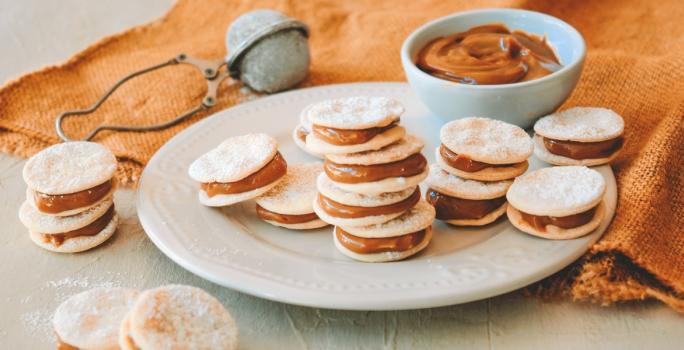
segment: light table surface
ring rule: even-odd
[[[681,348],[684,341],[684,317],[655,302],[625,304],[607,308],[583,303],[561,302],[543,302],[514,293],[468,304],[425,310],[386,312],[354,312],[316,309],[282,304],[253,297],[215,285],[184,270],[162,254],[146,236],[136,217],[133,189],[119,189],[116,194],[116,204],[121,220],[117,234],[103,246],[90,252],[74,255],[53,254],[36,247],[29,239],[17,216],[18,209],[25,197],[25,186],[20,175],[25,160],[0,153],[0,323],[0,349],[47,349],[55,347],[50,324],[52,313],[59,303],[72,294],[96,286],[125,286],[143,289],[169,283],[180,283],[198,286],[216,296],[231,310],[239,325],[241,349],[399,349],[440,348],[497,349],[562,349],[607,348],[630,349],[657,348]],[[104,0],[98,1],[76,0],[53,1],[25,0],[20,1],[0,0],[0,46],[2,53],[0,68],[0,82],[16,77],[27,71],[64,60],[98,38],[161,16],[173,3],[169,0]]]

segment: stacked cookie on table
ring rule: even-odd
[[[114,234],[118,220],[113,201],[113,194],[115,187],[113,176],[117,166],[116,158],[108,149],[96,143],[88,142],[68,142],[49,147],[30,158],[23,169],[23,177],[28,187],[26,200],[19,209],[19,219],[28,229],[31,240],[37,245],[50,251],[62,253],[75,253],[90,249],[101,244]]]
[[[426,183],[427,187],[426,200],[435,207],[437,218],[453,225],[466,226],[482,226],[490,223],[506,213],[507,204],[506,193],[516,177],[523,174],[528,169],[528,159],[533,153],[533,143],[525,131],[519,127],[497,120],[485,118],[472,117],[456,120],[445,124],[440,131],[440,145],[435,151],[436,164],[432,164]]]
[[[319,192],[312,207],[320,219],[334,226],[333,235],[335,246],[344,254],[356,260],[371,262],[383,262],[403,259],[415,254],[427,246],[432,238],[431,224],[434,219],[434,209],[422,200],[418,185],[428,174],[427,160],[421,153],[424,143],[415,136],[407,135],[405,130],[400,124],[400,117],[404,110],[398,101],[383,97],[353,97],[322,101],[307,107],[301,119],[311,127],[305,138],[305,148],[312,153],[325,155],[324,170],[318,177],[316,185]]]

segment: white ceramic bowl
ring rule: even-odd
[[[553,111],[563,103],[573,90],[580,76],[586,52],[584,40],[577,30],[560,19],[542,13],[513,9],[485,9],[457,13],[428,22],[410,34],[404,42],[401,51],[402,65],[412,89],[432,112],[441,118],[448,120],[472,116],[496,118],[528,129],[536,119]],[[433,77],[416,67],[413,59],[425,45],[435,38],[458,32],[465,31],[472,27],[490,23],[503,23],[511,29],[520,29],[536,35],[546,35],[550,44],[554,48],[563,68],[547,76],[534,80],[512,84],[490,85],[473,85],[461,84]]]

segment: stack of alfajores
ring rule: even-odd
[[[318,195],[314,202],[314,211],[322,220],[335,226],[333,234],[336,247],[348,257],[365,262],[384,262],[404,259],[417,253],[428,245],[432,236],[431,227],[435,213],[433,208],[422,200],[418,185],[428,174],[427,160],[421,153],[424,143],[415,136],[408,135],[399,122],[404,109],[398,101],[384,97],[350,97],[323,101],[309,106],[303,112],[302,119],[310,123],[310,132],[305,139],[305,147],[312,153],[325,155],[324,171],[317,179]]]

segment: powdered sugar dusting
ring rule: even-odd
[[[234,182],[240,180],[257,171],[267,164],[275,155],[277,151],[277,141],[272,137],[266,134],[260,133],[255,133],[229,138],[212,150],[201,156],[190,165],[189,172],[190,177],[196,181],[204,183],[217,182]]]
[[[96,288],[74,295],[61,304],[54,313],[53,325],[60,338],[68,344],[81,348],[113,348],[117,346],[118,340],[118,331],[122,320],[133,304],[138,294],[137,290],[122,288]]]
[[[383,164],[398,161],[420,152],[424,146],[424,142],[419,138],[413,135],[405,135],[402,139],[397,142],[393,143],[378,150],[347,154],[329,154],[325,156],[333,162],[340,164],[357,164],[364,165]]]
[[[506,192],[513,182],[512,180],[508,180],[488,182],[484,182],[464,179],[446,172],[437,164],[430,165],[430,172],[425,182],[427,186],[445,194],[459,198],[470,199],[490,199],[504,196]]]
[[[109,197],[98,204],[87,210],[76,215],[59,217],[44,214],[40,212],[26,200],[20,208],[19,215],[20,221],[31,231],[47,234],[62,233],[78,229],[83,227],[93,222],[106,213],[113,203],[113,198]]]
[[[313,212],[313,208],[312,204],[316,196],[316,178],[323,172],[322,163],[318,162],[312,162],[314,163],[298,164],[288,167],[287,173],[284,177],[275,187],[265,194],[256,199],[256,203],[268,210],[282,214],[295,215],[307,214]]]
[[[525,131],[519,127],[502,121],[477,117],[471,117],[452,121],[444,125],[440,131],[440,141],[449,149],[454,152],[468,157],[475,160],[492,164],[511,164],[525,161],[533,153],[533,143]]]
[[[308,107],[307,112],[308,119],[315,124],[334,128],[349,129],[364,129],[372,127],[385,126],[399,119],[400,115],[404,112],[404,108],[399,101],[386,97],[379,97],[357,96],[346,98],[332,99],[319,102]]]
[[[34,155],[28,160],[23,169],[23,177],[29,188],[47,194],[66,194],[76,192],[97,186],[111,179],[117,167],[117,160],[110,150],[99,144],[91,142],[76,141],[53,145]]]
[[[561,166],[540,169],[516,178],[513,184],[508,190],[507,198],[511,205],[520,210],[535,215],[570,215],[561,213],[576,211],[576,209],[587,209],[600,201],[606,189],[605,181],[602,175],[595,170],[582,166]]]
[[[335,201],[346,205],[366,207],[374,207],[388,205],[400,202],[412,195],[415,191],[416,187],[410,187],[397,192],[386,192],[378,194],[370,195],[346,191],[337,186],[323,173],[317,178],[317,187],[321,194]]]
[[[362,237],[389,237],[403,235],[421,230],[431,225],[435,218],[435,209],[424,200],[420,200],[415,206],[405,213],[398,217],[385,223],[361,227],[343,227],[344,230],[354,235]]]
[[[622,117],[610,109],[593,107],[574,107],[544,117],[538,120],[534,127],[535,132],[546,137],[561,140],[568,140],[590,142],[596,142],[615,138],[621,135],[624,130],[624,121]]]

